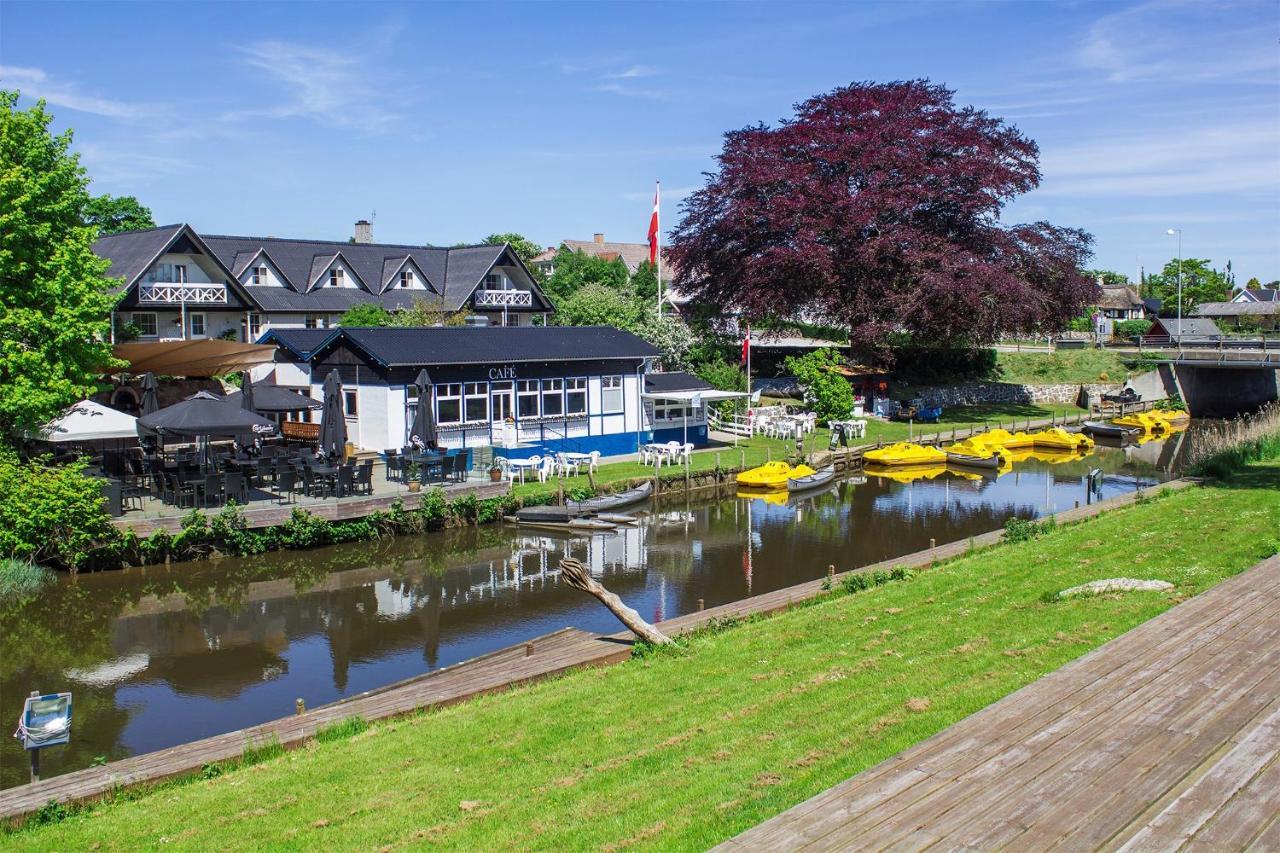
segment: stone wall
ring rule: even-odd
[[[1082,386],[1092,398],[1104,393],[1118,392],[1121,385],[1113,383],[1027,385],[993,382],[976,382],[952,386],[932,387],[917,387],[909,389],[910,399],[922,398],[927,402],[948,407],[985,404],[1009,404],[1076,403]],[[895,398],[901,395],[894,393]]]

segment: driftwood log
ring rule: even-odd
[[[558,562],[562,577],[570,586],[588,593],[595,597],[611,611],[626,627],[643,640],[655,645],[672,644],[672,640],[641,617],[637,611],[627,605],[617,596],[591,577],[586,567],[577,559],[567,558]]]

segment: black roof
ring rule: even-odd
[[[686,372],[666,372],[662,373],[650,373],[645,375],[645,393],[658,393],[680,391],[712,390],[713,386],[696,376]]]
[[[342,343],[362,352],[375,362],[387,367],[411,367],[437,365],[630,359],[651,358],[660,354],[657,349],[633,334],[610,327],[343,327],[332,330],[275,329],[264,335],[258,343],[275,343],[290,350],[304,360],[310,360],[322,352]],[[315,335],[322,331],[328,336],[317,343]]]

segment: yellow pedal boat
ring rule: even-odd
[[[1070,433],[1061,428],[1055,427],[1048,429],[1042,430],[1033,434],[1034,446],[1039,449],[1066,450],[1086,451],[1093,449],[1095,443],[1093,439],[1081,433]]]
[[[1189,421],[1191,417],[1188,411],[1181,409],[1155,409],[1149,413],[1156,416],[1170,423]]]
[[[893,466],[945,464],[947,454],[936,448],[908,442],[898,442],[881,448],[864,452],[864,461],[878,465]]]
[[[779,490],[787,490],[788,480],[808,476],[816,473],[815,469],[803,464],[793,466],[783,461],[773,461],[741,473],[736,478],[737,486],[741,488]]]
[[[1030,448],[1034,446],[1034,434],[1023,431],[1011,433],[1001,428],[997,428],[972,436],[970,440],[975,440],[987,444],[1011,449]]]
[[[1112,419],[1113,424],[1128,427],[1135,427],[1148,432],[1159,432],[1168,431],[1169,421],[1152,412],[1137,412]]]

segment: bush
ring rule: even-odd
[[[697,376],[717,390],[743,392],[747,391],[747,378],[744,371],[738,365],[723,361],[712,361],[696,365],[693,371]],[[737,401],[727,400],[712,404],[721,416],[732,414]]]
[[[819,421],[825,421],[847,419],[852,413],[854,401],[852,389],[848,381],[837,369],[843,366],[843,360],[839,353],[830,349],[819,349],[798,357],[785,358],[784,368],[794,375],[801,386],[806,407],[817,414]]]
[[[102,481],[85,476],[83,462],[57,467],[40,460],[23,464],[12,451],[0,451],[0,557],[76,569],[95,546],[117,540],[119,536],[104,510]]]
[[[1145,335],[1150,329],[1153,324],[1152,321],[1141,319],[1133,319],[1116,322],[1114,325],[1114,336],[1120,338],[1128,338]]]
[[[1028,541],[1053,530],[1057,525],[1052,516],[1041,522],[1014,517],[1006,520],[1004,535],[1004,539],[1009,542],[1021,542]]]

